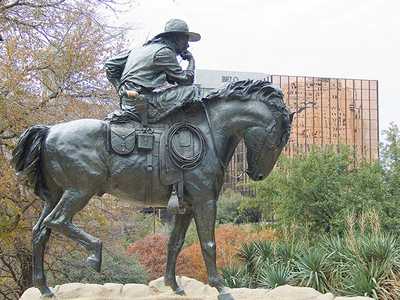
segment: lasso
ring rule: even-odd
[[[196,127],[186,123],[178,122],[171,127],[168,133],[167,142],[169,156],[174,165],[180,169],[187,170],[193,169],[198,166],[204,157],[206,153],[207,149],[207,144],[204,136],[200,129]],[[180,131],[185,129],[187,130],[197,137],[200,143],[199,148],[199,152],[195,155],[191,157],[186,157],[180,154],[177,150],[173,142],[173,137]]]

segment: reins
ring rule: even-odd
[[[209,116],[207,108],[204,102],[202,102],[202,106],[205,113],[207,122],[210,129],[210,132],[214,150],[216,156],[218,161],[224,172],[225,172],[226,168],[227,168],[226,166],[221,159],[220,155],[219,155],[215,140],[214,133],[211,122]]]

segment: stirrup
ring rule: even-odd
[[[170,198],[168,202],[168,207],[167,207],[170,212],[174,214],[185,214],[186,210],[184,206],[183,207],[183,202],[180,195],[179,196],[176,190],[176,186],[174,184],[173,189]]]

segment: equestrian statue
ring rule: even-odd
[[[166,24],[165,31],[138,48],[106,61],[107,76],[116,89],[120,97],[121,110],[110,114],[105,120],[85,119],[62,123],[51,126],[37,125],[28,128],[20,137],[13,154],[12,162],[18,174],[27,178],[27,182],[44,202],[44,208],[33,230],[33,282],[44,296],[53,296],[52,292],[47,285],[43,264],[46,245],[53,230],[61,233],[82,245],[89,253],[87,263],[96,270],[100,272],[102,259],[102,242],[75,225],[72,218],[83,209],[94,195],[112,194],[119,200],[129,201],[143,207],[168,207],[174,214],[173,227],[168,244],[167,263],[164,280],[177,294],[185,294],[175,279],[175,268],[177,257],[183,245],[186,232],[191,221],[195,221],[208,276],[208,283],[219,291],[219,299],[228,300],[232,298],[217,271],[216,260],[215,228],[217,203],[228,164],[239,142],[243,139],[247,150],[247,175],[254,180],[262,180],[270,173],[289,138],[293,115],[284,104],[282,91],[269,82],[247,80],[234,82],[203,96],[193,84],[195,66],[193,57],[188,50],[188,42],[199,41],[201,35],[189,31],[187,24],[181,20],[173,19]],[[178,55],[189,62],[187,69],[183,70],[176,59]]]

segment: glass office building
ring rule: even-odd
[[[379,151],[378,87],[378,80],[336,78],[326,78],[307,76],[278,75],[259,73],[206,70],[196,70],[196,84],[200,86],[204,93],[228,83],[235,81],[249,79],[257,79],[270,81],[274,84],[281,87],[285,96],[284,101],[292,111],[296,111],[308,102],[315,103],[295,116],[292,125],[292,133],[288,144],[283,153],[290,156],[300,152],[306,152],[312,147],[320,147],[340,145],[347,145],[354,149],[355,161],[372,161],[378,159]],[[242,174],[246,167],[245,149],[244,144],[240,143],[232,159],[226,179],[226,186],[236,189],[243,183],[248,181],[247,176]]]

